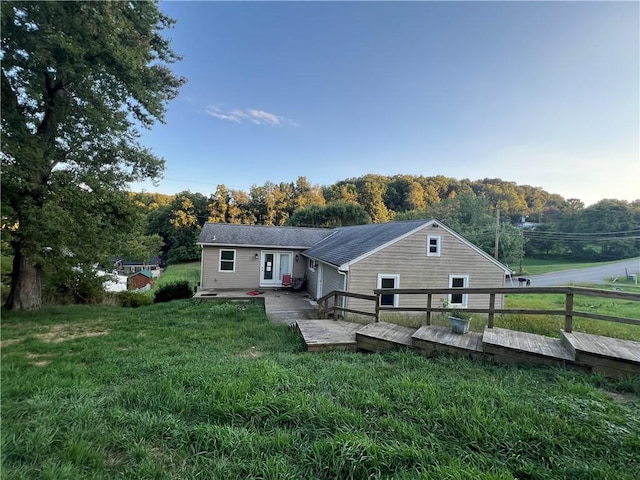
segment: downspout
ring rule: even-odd
[[[343,286],[342,290],[347,292],[347,271],[342,271],[338,269],[338,273],[344,276],[343,282]],[[342,303],[341,308],[345,308],[347,307],[346,303],[347,305],[346,297],[342,297]]]
[[[200,270],[200,280],[196,290],[198,291],[202,290],[203,286],[204,264],[204,245],[200,244],[201,249]]]

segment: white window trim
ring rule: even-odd
[[[440,256],[441,248],[441,236],[437,235],[428,235],[427,238],[427,244],[426,248],[427,252],[427,256],[433,256],[438,257]],[[431,241],[432,239],[436,240],[436,252],[431,252]]]
[[[462,294],[462,303],[452,303],[452,294],[448,294],[448,302],[449,306],[453,307],[462,308],[466,308],[468,305],[468,294]],[[449,275],[449,288],[455,288],[451,285],[453,284],[453,279],[457,279],[461,278],[465,281],[462,288],[469,288],[469,275]]]
[[[383,274],[379,273],[377,276],[377,289],[382,289],[382,279],[394,278],[394,288],[396,289],[400,288],[400,274]],[[397,309],[399,302],[399,295],[394,293],[393,298],[393,307]]]
[[[235,249],[222,249],[222,247],[219,251],[218,268],[219,273],[233,273],[236,271],[237,253]],[[224,270],[220,267],[222,267],[222,263],[223,261],[227,262],[231,262],[231,260],[223,260],[222,257],[222,252],[230,252],[228,251],[233,252],[234,256],[233,261],[233,269],[231,270]]]
[[[314,259],[310,258],[308,258],[307,267],[309,271],[314,272],[316,271],[316,267],[317,263]]]

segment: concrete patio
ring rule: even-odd
[[[193,298],[196,299],[214,301],[255,301],[264,303],[265,311],[269,319],[275,323],[283,323],[290,324],[302,319],[319,319],[317,303],[311,299],[307,292],[296,292],[290,289],[264,289],[246,290],[218,290],[214,291],[202,290],[197,292]],[[260,293],[252,294],[256,292]]]

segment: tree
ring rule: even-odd
[[[288,220],[287,225],[297,226],[331,227],[366,224],[371,223],[371,218],[367,213],[364,207],[354,202],[341,201],[330,202],[323,206],[317,205],[309,205],[296,211]]]
[[[173,75],[168,65],[180,59],[160,33],[174,23],[152,2],[16,2],[1,3],[1,87],[2,115],[1,127],[2,205],[9,224],[17,226],[11,237],[14,256],[11,287],[6,307],[16,309],[36,309],[40,307],[43,268],[70,251],[77,262],[88,261],[107,251],[110,234],[127,228],[132,218],[125,189],[129,182],[159,176],[165,163],[139,143],[139,127],[149,128],[157,121],[163,121],[166,103],[175,97],[184,80]]]

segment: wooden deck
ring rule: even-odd
[[[449,327],[430,325],[419,328],[412,336],[414,347],[420,350],[424,354],[429,356],[441,352],[445,352],[453,354],[460,354],[480,357],[483,351],[482,344],[482,335],[474,332],[470,332],[464,335],[453,333]]]
[[[573,362],[575,356],[565,348],[561,340],[540,335],[499,328],[485,328],[483,338],[483,345],[484,353],[495,359],[507,363],[513,363],[526,362],[552,365]]]
[[[636,342],[575,332],[571,333],[561,332],[561,339],[500,328],[486,328],[482,334],[474,332],[461,335],[451,332],[450,328],[442,326],[425,326],[415,329],[384,322],[374,322],[367,325],[341,321],[325,320],[297,320],[296,325],[302,336],[309,352],[317,352],[337,349],[355,351],[359,350],[378,352],[400,348],[408,348],[428,356],[443,352],[455,355],[464,355],[479,358],[488,358],[498,362],[511,363],[532,363],[550,365],[561,365],[582,370],[598,372],[610,377],[623,377],[631,375],[640,375],[640,342]]]
[[[576,364],[590,367],[594,371],[610,376],[640,375],[640,342],[631,341],[576,332],[568,333],[561,330],[561,343],[573,354]]]
[[[297,327],[303,338],[309,352],[318,352],[332,350],[344,350],[357,351],[357,344],[355,335],[357,330],[361,329],[364,325],[347,322],[328,320],[298,320],[296,323]]]
[[[397,348],[410,348],[413,346],[412,341],[412,336],[416,329],[383,322],[375,322],[364,326],[356,331],[355,335],[358,349],[373,352],[379,352]]]

